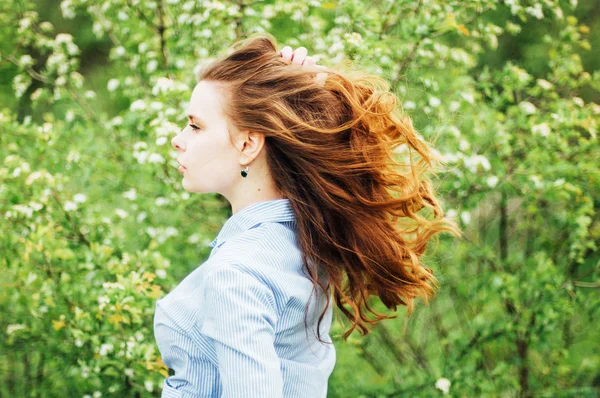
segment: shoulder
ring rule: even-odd
[[[282,271],[288,273],[301,271],[302,258],[294,228],[288,223],[266,223],[244,232],[238,236],[223,243],[214,257],[215,260],[230,263],[237,263],[240,269],[245,269],[249,272],[262,272],[268,274],[274,272]]]
[[[274,328],[282,312],[282,297],[278,291],[260,271],[238,263],[225,263],[214,267],[207,274],[203,283],[202,296],[204,323],[214,320],[215,323],[224,324],[236,324],[241,321],[259,317],[266,320]]]

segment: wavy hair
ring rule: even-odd
[[[426,142],[416,134],[409,117],[404,117],[396,105],[398,101],[384,79],[358,71],[325,68],[326,80],[318,82],[314,75],[324,71],[310,66],[290,65],[279,56],[275,39],[268,33],[259,33],[237,42],[223,56],[198,70],[197,79],[214,82],[220,89],[225,99],[224,113],[234,128],[264,133],[267,152],[267,163],[276,187],[291,203],[297,222],[296,236],[302,255],[304,273],[313,283],[313,293],[318,285],[327,295],[327,303],[318,320],[317,337],[321,343],[320,324],[333,296],[338,307],[351,322],[351,327],[341,335],[345,342],[356,327],[363,336],[372,331],[367,326],[394,317],[379,313],[370,306],[369,297],[375,294],[388,309],[396,310],[398,305],[405,305],[410,316],[415,298],[423,296],[426,305],[439,286],[433,271],[421,262],[428,240],[443,230],[460,237],[461,233],[455,222],[446,218],[435,196],[427,172],[434,172],[433,160],[442,161]],[[424,207],[429,208],[433,218],[417,214]],[[325,270],[327,286],[318,276]],[[409,158],[409,163],[402,162],[402,153]]]

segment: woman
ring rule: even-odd
[[[389,317],[371,310],[367,298],[375,294],[389,308],[407,304],[410,315],[414,298],[432,296],[437,282],[430,269],[418,262],[430,237],[441,230],[456,232],[454,224],[445,219],[424,173],[433,159],[426,143],[416,136],[409,119],[395,115],[395,97],[375,88],[382,80],[368,76],[327,71],[325,80],[312,59],[300,66],[306,59],[304,50],[291,55],[288,47],[279,54],[273,37],[264,33],[239,42],[232,52],[201,70],[188,107],[189,125],[171,141],[178,152],[183,188],[196,193],[218,192],[230,202],[233,212],[212,243],[210,258],[156,304],[155,335],[164,363],[175,372],[164,382],[163,397],[326,397],[328,379],[335,365],[336,355],[329,333],[332,317],[331,297],[353,324],[342,336],[345,340],[356,327],[368,334],[368,325]],[[393,149],[402,144],[421,155],[419,163],[404,165],[395,162]],[[415,213],[425,206],[435,215],[433,221]],[[375,319],[366,318],[366,310],[375,315]]]

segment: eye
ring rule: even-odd
[[[193,129],[191,130],[197,131],[195,130],[200,130],[200,128],[198,126],[191,124],[188,125]]]

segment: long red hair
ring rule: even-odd
[[[268,164],[276,187],[291,203],[297,219],[297,238],[302,254],[305,273],[317,287],[328,293],[326,306],[318,319],[317,336],[321,342],[319,328],[332,293],[336,304],[352,323],[342,336],[345,341],[356,327],[364,335],[370,332],[368,326],[395,316],[387,316],[374,310],[367,301],[371,295],[377,296],[388,309],[396,310],[398,305],[405,305],[410,316],[415,298],[423,297],[426,304],[439,286],[432,270],[423,264],[421,258],[430,239],[443,230],[460,237],[461,233],[455,222],[444,217],[427,174],[434,172],[434,160],[441,161],[427,143],[416,134],[409,117],[403,115],[397,105],[399,101],[383,79],[358,71],[328,69],[325,83],[315,81],[315,74],[322,71],[309,66],[291,66],[279,56],[275,39],[270,34],[260,33],[238,42],[221,58],[214,61],[199,71],[197,79],[214,82],[221,88],[226,102],[224,112],[235,128],[264,133]],[[417,214],[426,207],[431,217]],[[318,278],[324,271],[327,278]]]

